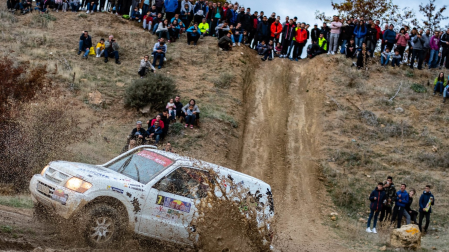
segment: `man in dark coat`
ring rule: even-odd
[[[368,220],[366,232],[371,233],[377,233],[376,228],[376,227],[378,216],[381,210],[383,205],[383,201],[385,200],[386,194],[384,190],[383,189],[383,183],[379,182],[376,189],[370,194],[369,200],[371,201],[370,208],[370,214]],[[372,230],[370,229],[371,221],[373,217],[374,214],[373,228]]]

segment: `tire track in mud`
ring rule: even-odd
[[[348,251],[337,239],[335,234],[322,224],[323,212],[322,202],[328,198],[324,187],[317,178],[319,168],[315,160],[319,158],[320,111],[324,95],[317,92],[308,92],[315,84],[313,76],[318,73],[318,65],[317,61],[302,62],[298,65],[287,61],[276,61],[276,63],[261,64],[254,74],[252,84],[245,95],[246,105],[246,122],[241,143],[240,164],[237,169],[271,184],[274,194],[276,218],[275,230],[276,234],[273,244],[277,250],[292,251]]]

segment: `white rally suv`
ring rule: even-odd
[[[40,173],[33,176],[30,183],[31,196],[36,205],[40,205],[66,219],[76,217],[88,218],[80,228],[88,244],[94,247],[102,247],[112,245],[128,229],[139,235],[186,245],[193,245],[194,240],[190,234],[195,231],[194,219],[198,217],[197,208],[200,202],[213,192],[217,198],[234,194],[231,199],[237,201],[248,195],[254,195],[252,202],[256,205],[258,226],[264,225],[265,230],[269,229],[269,222],[275,216],[271,188],[267,183],[250,176],[220,166],[158,150],[151,146],[140,146],[121,155],[102,165],[93,165],[62,161],[51,162]],[[212,190],[210,182],[215,183]],[[245,207],[240,211],[245,211]]]

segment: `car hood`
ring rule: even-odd
[[[130,181],[134,181],[134,180],[124,175],[108,169],[104,167],[96,165],[81,163],[62,161],[54,161],[49,164],[49,169],[46,174],[51,173],[51,169],[58,171],[70,176],[74,176],[82,179],[86,181],[90,182],[95,179],[106,179],[115,180]]]

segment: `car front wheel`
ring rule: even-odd
[[[96,204],[88,209],[88,215],[86,227],[84,235],[87,242],[89,246],[96,248],[102,248],[115,246],[121,240],[120,237],[123,237],[124,227],[124,223],[121,223],[122,219],[119,212],[111,206],[106,204]]]

